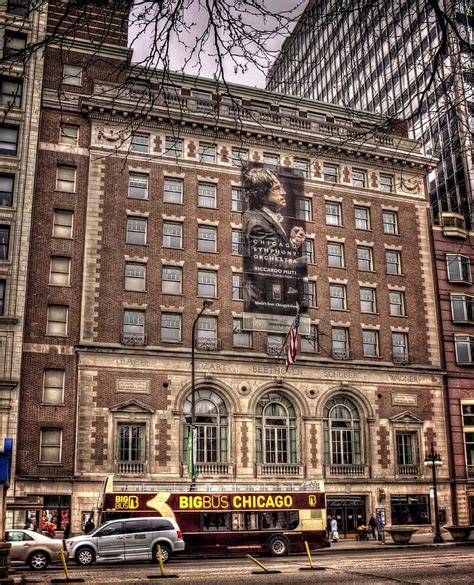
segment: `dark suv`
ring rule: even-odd
[[[139,517],[108,521],[88,535],[77,536],[66,540],[66,544],[70,559],[74,559],[79,565],[89,565],[95,562],[109,562],[147,560],[158,561],[158,546],[160,544],[163,562],[167,562],[172,554],[184,550],[185,546],[181,530],[174,519],[158,517]]]

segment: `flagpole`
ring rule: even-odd
[[[294,319],[287,333],[284,341],[281,348],[279,353],[277,357],[275,358],[278,360],[280,359],[282,352],[285,346],[291,331],[291,329],[293,325]],[[300,305],[297,301],[296,304],[297,311],[295,317],[296,319],[296,316],[300,310]]]

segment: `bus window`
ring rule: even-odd
[[[231,530],[230,513],[204,513],[202,515],[203,523],[202,527],[203,531],[226,531]]]
[[[258,512],[233,512],[232,515],[232,530],[258,530]]]
[[[276,511],[272,512],[261,512],[261,529],[264,530],[280,529],[285,530],[292,530],[296,528],[299,522],[299,516],[298,511]]]

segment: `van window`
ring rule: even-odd
[[[123,532],[122,522],[115,522],[111,524],[106,526],[105,526],[97,532],[94,536],[98,537],[111,536],[115,535],[122,534]]]
[[[150,530],[149,524],[148,520],[141,519],[143,520],[136,520],[124,523],[125,534],[138,533],[149,532]]]
[[[171,523],[167,520],[159,518],[152,518],[154,519],[150,519],[151,525],[151,530],[155,531],[164,530],[175,530],[175,529]]]

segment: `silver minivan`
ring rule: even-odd
[[[158,546],[160,544],[163,562],[167,562],[172,554],[184,550],[185,546],[181,530],[174,519],[158,517],[139,517],[106,522],[90,534],[73,537],[66,540],[66,545],[70,560],[74,559],[79,565],[89,565],[95,562],[110,562],[149,560],[158,562]]]

